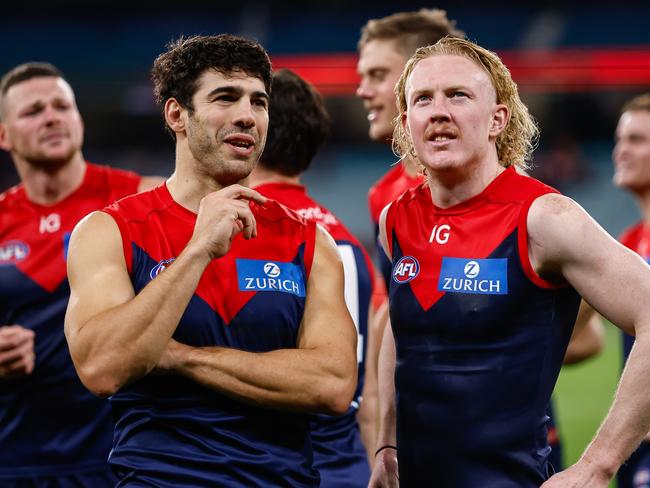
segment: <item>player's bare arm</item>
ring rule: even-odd
[[[196,288],[204,269],[212,259],[222,256],[228,251],[235,235],[242,231],[246,239],[256,235],[255,221],[248,205],[248,198],[264,204],[265,199],[252,190],[236,185],[220,190],[202,198],[193,235],[185,249],[166,271],[150,283],[136,296],[131,283],[124,258],[121,235],[113,217],[101,212],[93,213],[77,226],[71,237],[69,250],[68,271],[71,295],[66,316],[65,331],[73,361],[83,383],[94,393],[104,396],[111,395],[126,384],[149,373],[158,362]]]
[[[604,346],[604,327],[601,318],[593,309],[590,305],[583,300],[580,305],[573,332],[564,359],[564,365],[569,365],[577,363],[595,356],[601,352]]]
[[[650,427],[650,390],[647,379],[650,375],[650,364],[646,359],[650,353],[650,309],[647,299],[650,293],[650,267],[636,254],[619,244],[600,227],[582,208],[566,197],[551,194],[541,197],[532,204],[528,218],[529,246],[531,262],[539,275],[549,280],[566,280],[601,314],[627,332],[636,334],[636,342],[622,376],[616,396],[610,411],[596,436],[576,465],[550,479],[542,486],[549,488],[572,486],[581,487],[605,487],[618,468],[640,442]]]
[[[376,452],[369,488],[391,488],[399,486],[397,463],[397,453],[395,391],[394,377],[395,373],[396,352],[394,338],[390,324],[390,318],[386,322],[381,344],[378,363],[379,427],[377,438]],[[391,255],[388,247],[386,235],[386,216],[391,205],[387,205],[382,211],[379,222],[380,234],[380,242],[385,253],[391,260]]]
[[[307,298],[296,349],[284,349],[261,353],[255,353],[220,347],[197,348],[171,341],[157,368],[161,372],[180,374],[217,391],[246,402],[268,407],[300,411],[341,414],[348,410],[356,385],[356,331],[343,297],[343,269],[334,241],[326,232],[319,228],[316,234],[315,252],[307,287]]]
[[[371,304],[368,321],[368,336],[364,386],[362,394],[362,404],[356,416],[360,426],[362,439],[369,459],[370,467],[374,462],[374,456],[378,426],[378,394],[377,371],[379,351],[385,325],[388,318],[388,306],[387,301],[380,305],[373,313]]]

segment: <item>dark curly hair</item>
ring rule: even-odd
[[[156,101],[163,109],[167,99],[174,98],[191,113],[194,109],[192,99],[197,89],[198,80],[206,70],[215,70],[224,75],[239,71],[260,79],[264,84],[266,91],[270,92],[271,79],[272,73],[270,60],[264,48],[258,43],[249,39],[228,34],[182,37],[168,44],[167,51],[159,55],[154,62],[151,73]]]
[[[309,84],[292,71],[284,69],[273,74],[269,116],[269,126],[265,148],[259,164],[266,168],[280,173],[286,176],[297,176],[307,169],[322,143],[329,136],[330,126],[330,118],[325,108],[320,94]]]

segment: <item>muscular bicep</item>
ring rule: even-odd
[[[318,227],[316,233],[315,251],[307,286],[307,296],[303,318],[298,339],[298,347],[310,349],[322,348],[328,350],[340,360],[348,364],[352,359],[352,368],[356,363],[356,329],[345,302],[344,293],[344,275],[342,263],[334,241],[324,230]]]
[[[66,336],[72,348],[77,334],[89,319],[113,307],[126,302],[135,295],[126,267],[120,232],[113,218],[102,212],[94,212],[77,225],[70,238],[67,265],[70,288],[70,299],[66,315],[65,326]]]
[[[620,244],[602,229],[582,208],[570,199],[557,195],[546,195],[537,199],[531,207],[528,219],[528,229],[531,260],[539,273],[559,274],[577,290],[594,309],[622,329],[631,333],[650,316],[650,303],[647,299],[650,294],[650,267],[639,256]]]

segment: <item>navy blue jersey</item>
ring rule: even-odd
[[[260,408],[237,401],[183,377],[149,375],[123,388],[110,398],[117,423],[114,444],[109,460],[124,484],[134,483],[162,487],[193,486],[318,486],[318,473],[311,467],[313,462],[307,415]],[[174,340],[196,347],[220,346],[255,352],[295,348],[305,305],[307,283],[315,246],[315,225],[270,199],[264,206],[250,204],[257,223],[257,237],[249,241],[237,235],[228,254],[208,264],[174,334]],[[121,231],[126,262],[135,292],[139,292],[182,252],[192,234],[197,216],[174,201],[163,184],[156,189],[123,200],[105,210],[115,219]]]
[[[364,248],[334,214],[308,196],[305,186],[288,183],[267,183],[254,188],[265,196],[276,200],[294,210],[303,217],[317,223],[330,233],[336,242],[343,262],[345,277],[345,300],[356,327],[358,335],[358,381],[354,399],[348,411],[343,416],[314,415],[311,425],[312,442],[314,451],[314,466],[321,474],[321,488],[349,487],[367,487],[370,474],[366,451],[362,443],[356,414],[362,400],[361,396],[364,383],[368,319],[372,293],[374,276],[371,261]]]
[[[80,382],[72,364],[63,330],[64,317],[69,295],[65,258],[69,236],[73,228],[85,215],[137,190],[141,178],[133,173],[88,164],[82,185],[68,197],[52,206],[37,205],[29,200],[21,184],[0,195],[0,325],[20,325],[35,331],[35,367],[31,375],[0,381],[0,486],[3,480],[27,477],[49,477],[105,469],[113,431],[109,403],[92,395]]]
[[[396,372],[397,440],[400,481],[403,486],[530,488],[539,486],[549,476],[546,409],[557,378],[576,317],[580,296],[570,287],[557,287],[537,276],[528,259],[526,220],[530,205],[538,196],[555,191],[534,179],[519,175],[511,167],[498,176],[481,194],[445,210],[434,205],[427,185],[410,190],[390,206],[386,222],[386,231],[393,264],[392,280],[389,294],[391,319],[397,354]],[[438,230],[444,227],[444,237]]]

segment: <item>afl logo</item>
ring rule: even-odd
[[[477,277],[480,272],[480,268],[479,264],[475,261],[469,261],[464,267],[464,273],[467,278],[473,278]]]
[[[9,241],[0,245],[0,265],[5,265],[24,260],[29,255],[30,249],[28,245],[22,241],[12,240],[14,241]]]
[[[393,270],[393,280],[400,284],[410,282],[418,276],[420,268],[419,263],[415,257],[409,256],[403,256],[396,264]]]
[[[279,266],[274,263],[268,262],[263,267],[264,272],[268,277],[273,278],[278,277],[280,274],[280,270]]]
[[[164,260],[160,261],[157,265],[152,268],[150,272],[150,278],[153,279],[164,270],[168,266],[176,259],[174,258]]]

